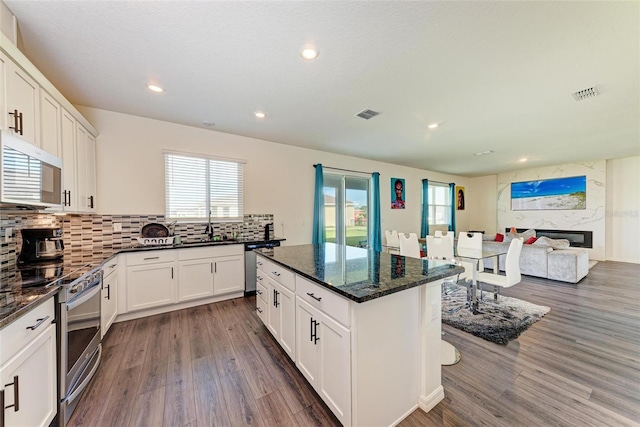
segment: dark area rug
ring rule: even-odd
[[[493,299],[493,292],[484,292],[484,301],[480,301],[479,309],[486,314],[474,314],[466,307],[452,313],[447,311],[464,305],[466,301],[466,288],[462,286],[452,287],[448,296],[443,296],[442,303],[442,322],[446,324],[492,342],[505,345],[511,340],[516,338],[530,326],[550,311],[549,307],[536,305],[519,299],[499,295],[497,303]]]

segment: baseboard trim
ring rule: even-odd
[[[416,404],[409,410],[395,421],[391,424],[391,427],[394,427],[401,423],[401,422],[415,411],[419,406],[420,405]]]
[[[421,395],[419,399],[418,406],[427,413],[436,406],[439,402],[443,400],[445,396],[444,393],[444,389],[442,385],[439,385],[433,392],[426,396]]]

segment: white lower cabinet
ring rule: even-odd
[[[152,264],[127,267],[127,305],[128,311],[133,311],[146,309],[171,304],[177,301],[175,266],[175,262],[165,262]]]
[[[267,278],[268,285],[267,292],[268,295],[267,326],[269,330],[292,360],[295,360],[295,294],[271,278]]]
[[[340,324],[312,306],[297,296],[296,301],[297,332],[296,343],[296,364],[298,368],[343,425],[349,425],[351,420],[351,381],[350,330]]]
[[[223,246],[190,248],[178,249],[179,264],[178,297],[179,302],[244,291],[244,245],[223,245]]]
[[[126,263],[126,268],[122,267],[117,280],[118,291],[117,300],[117,321],[127,320],[236,297],[243,295],[245,270],[244,265],[244,244],[239,244],[220,245],[144,250],[119,255],[121,262]]]
[[[118,301],[117,297],[118,287],[117,262],[112,262],[103,268],[103,281],[101,295],[101,337],[104,337],[113,323],[118,313],[117,309]]]
[[[47,319],[37,314],[43,311],[36,308],[0,331],[0,340],[3,344],[0,369],[0,401],[3,401],[4,421],[3,427],[38,426],[48,426],[57,413],[56,393],[56,327],[53,323],[53,298],[47,304],[51,305]],[[21,342],[26,342],[22,347],[16,345]],[[14,354],[8,354],[14,350],[19,350]],[[27,317],[38,317],[33,319]]]
[[[212,296],[214,291],[214,262],[210,259],[196,259],[194,260],[185,260],[179,262],[178,301],[185,301]]]
[[[223,256],[214,258],[214,295],[221,295],[240,291],[244,291],[245,284],[244,273],[244,253],[238,255]]]

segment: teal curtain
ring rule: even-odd
[[[324,188],[323,169],[321,164],[315,164],[315,184],[314,207],[313,231],[312,244],[324,244],[326,241],[324,207]]]
[[[375,171],[372,175],[372,196],[371,217],[371,221],[369,229],[370,233],[369,240],[371,243],[371,248],[375,251],[382,252],[381,224],[380,209],[380,192],[379,173]]]
[[[422,182],[423,185],[422,190],[422,210],[421,233],[421,237],[424,238],[429,234],[429,220],[428,215],[429,211],[428,188],[428,179],[423,179]]]
[[[456,200],[457,202],[455,191],[455,183],[449,183],[450,199],[450,215],[451,215],[450,219],[449,230],[454,232],[454,236],[456,232]]]

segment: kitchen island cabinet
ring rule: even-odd
[[[294,276],[295,298],[295,361],[298,368],[344,426],[390,426],[398,423],[418,407],[428,411],[445,397],[441,382],[440,348],[441,338],[441,303],[440,286],[443,279],[463,272],[462,267],[442,262],[409,258],[357,248],[328,243],[321,245],[305,245],[274,248],[272,253],[261,253],[259,261],[286,270]],[[265,318],[258,295],[256,309],[263,322],[271,326],[271,308]],[[257,277],[262,275],[258,265]]]

